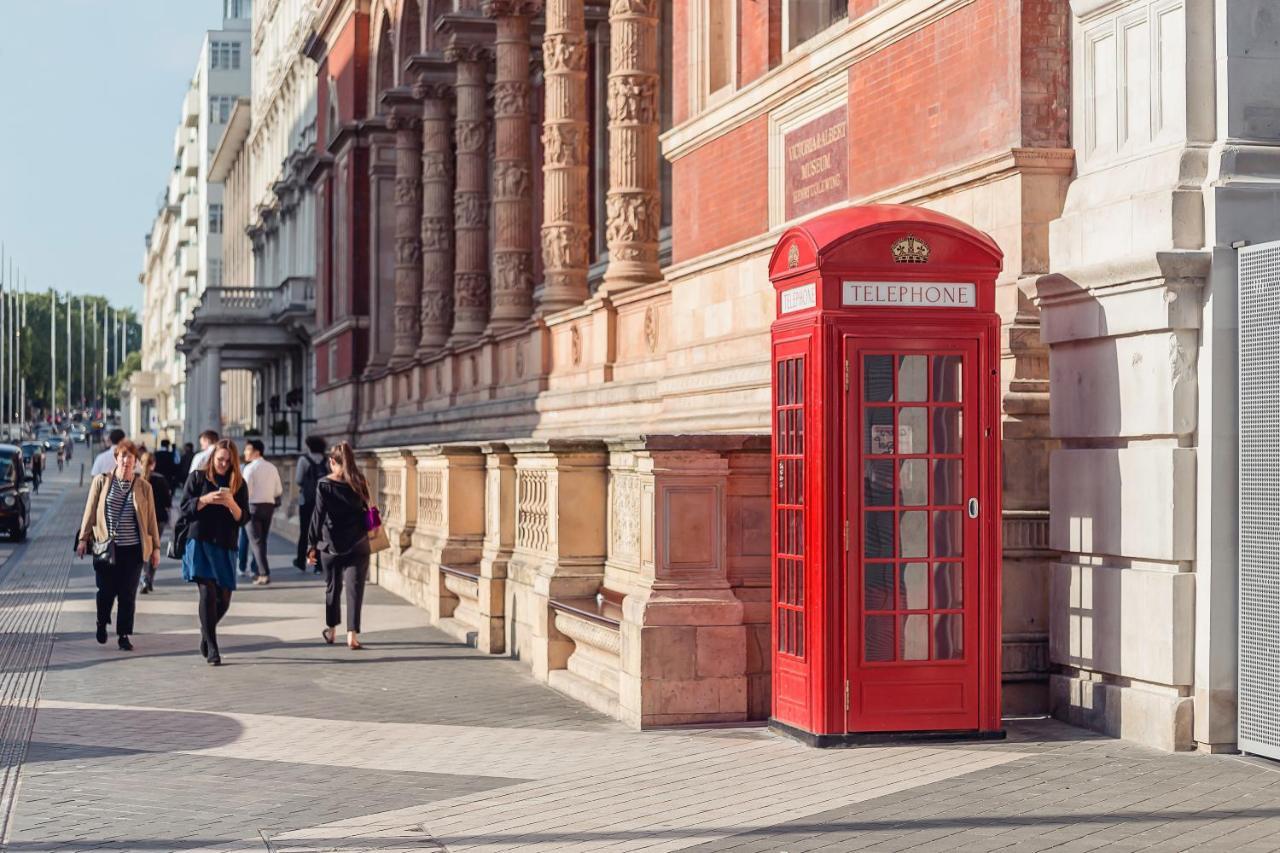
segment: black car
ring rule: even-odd
[[[19,447],[9,444],[0,444],[0,530],[5,530],[13,541],[23,541],[26,537],[30,526],[31,506],[30,488],[27,484],[26,469],[23,452]]]
[[[32,467],[34,458],[38,453],[43,463],[44,450],[44,446],[42,442],[34,441],[22,442],[21,451],[26,469],[29,473]]]

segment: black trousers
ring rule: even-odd
[[[275,508],[273,504],[253,504],[250,508],[250,520],[248,524],[248,541],[258,574],[269,577],[270,573],[267,557],[267,543]]]
[[[297,554],[295,564],[299,567],[306,567],[307,549],[307,536],[310,525],[314,504],[299,504],[299,534],[297,544]]]
[[[112,608],[116,606],[116,634],[124,636],[133,634],[137,592],[143,566],[141,544],[129,546],[118,546],[116,550],[116,560],[114,564],[107,564],[94,559],[94,565],[96,586],[97,622],[101,625],[111,624]]]
[[[361,614],[364,590],[368,575],[370,556],[367,545],[352,553],[340,555],[321,553],[320,557],[326,579],[326,625],[331,628],[341,623],[341,601],[345,585],[348,616],[347,629],[358,633],[361,629]]]

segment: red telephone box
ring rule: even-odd
[[[773,396],[773,726],[818,746],[882,738],[887,733],[958,733],[1002,737],[1000,705],[1000,517],[999,322],[993,294],[1003,255],[992,238],[950,217],[913,206],[856,206],[820,216],[786,231],[772,254],[769,273],[777,294],[777,319],[772,328]]]

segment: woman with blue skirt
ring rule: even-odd
[[[240,472],[238,452],[233,442],[225,439],[217,442],[202,468],[192,471],[186,481],[181,509],[186,541],[183,551],[183,578],[199,587],[200,652],[210,665],[220,665],[221,661],[215,627],[227,611],[236,585],[236,554],[240,529],[249,519],[248,491]]]

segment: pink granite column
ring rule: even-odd
[[[451,116],[452,85],[445,80],[442,60],[421,60],[414,58],[412,69],[417,75],[413,92],[423,103],[422,144],[422,176],[423,208],[421,225],[422,265],[419,355],[426,355],[442,349],[448,339],[452,321],[454,296],[453,181],[453,130]]]
[[[394,341],[390,364],[394,366],[413,360],[418,345],[420,285],[422,273],[422,250],[420,226],[422,191],[421,162],[420,109],[406,91],[401,96],[385,98],[391,107],[387,126],[394,132],[396,161],[395,198]]]
[[[456,152],[456,185],[454,197],[455,252],[454,257],[454,316],[450,343],[466,343],[480,336],[485,330],[489,317],[490,298],[487,193],[488,183],[486,93],[486,73],[491,50],[487,44],[454,38],[446,50],[446,57],[456,65],[456,111],[455,130]]]
[[[541,10],[541,0],[487,0],[483,11],[496,21],[495,58],[495,77],[493,88],[495,148],[492,210],[494,218],[494,238],[492,276],[492,308],[488,329],[495,331],[518,325],[529,318],[533,309],[532,238],[531,131],[529,106],[530,16]]]
[[[658,86],[658,0],[612,0],[609,12],[611,68],[608,83],[609,143],[609,188],[606,201],[606,237],[610,256],[601,291],[614,292],[661,279],[658,263],[658,235],[661,213],[660,200]]]
[[[550,312],[579,305],[586,300],[590,233],[588,197],[587,47],[583,0],[547,0],[543,51],[545,102],[543,129],[544,163],[544,222],[541,235],[545,284],[537,296],[539,311]]]

